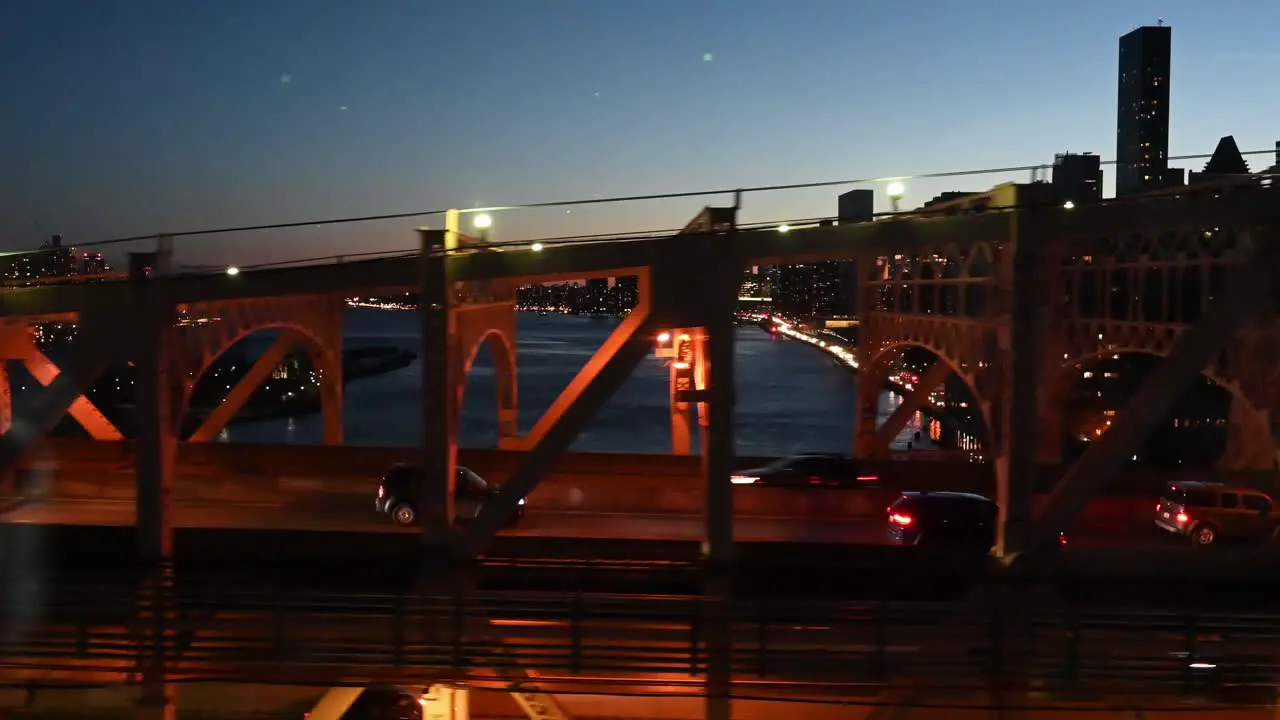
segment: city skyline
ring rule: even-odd
[[[814,2],[811,13],[781,13],[763,2],[625,5],[576,4],[562,15],[476,2],[465,7],[389,5],[365,14],[282,1],[265,10],[235,1],[201,9],[105,1],[82,13],[57,13],[59,2],[5,8],[5,25],[17,28],[0,79],[28,100],[10,120],[15,156],[2,172],[0,188],[11,200],[0,213],[0,250],[27,248],[60,231],[73,246],[105,237],[409,210],[905,174],[1050,162],[1059,152],[1092,152],[1113,160],[1117,37],[1162,15],[1174,29],[1170,154],[1207,153],[1228,133],[1247,151],[1272,147],[1279,100],[1256,91],[1280,63],[1280,56],[1260,52],[1274,7],[1249,2],[1213,12],[1184,3],[1134,3],[1121,14],[1098,3],[1068,8],[996,8],[982,24],[960,17],[960,9],[930,7],[911,25],[913,2],[892,9]],[[178,264],[248,263],[412,246],[414,220],[193,239],[178,243]],[[495,239],[680,226],[708,198],[615,207],[531,211],[496,217]],[[745,221],[832,214],[837,189],[747,197]],[[908,183],[905,206],[916,206],[946,190],[982,190],[1002,181],[1028,179],[1021,173]],[[464,29],[455,33],[419,33],[422,24]],[[912,42],[931,47],[929,55],[909,51]],[[1001,134],[992,142],[974,142],[993,129]]]

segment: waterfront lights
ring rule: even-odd
[[[530,247],[533,252],[541,252],[544,248],[543,243],[539,242],[533,242]]]
[[[492,227],[492,217],[487,213],[480,213],[475,215],[473,222],[474,229],[482,230],[487,230]]]
[[[235,266],[228,266],[225,271],[226,275],[234,277],[240,274],[240,269]]]

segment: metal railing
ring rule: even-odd
[[[978,688],[1007,685],[1134,692],[1176,691],[1209,683],[1256,687],[1274,684],[1280,664],[1280,615],[1221,614],[1068,607],[1028,609],[1031,605],[813,601],[739,600],[716,602],[701,597],[511,592],[448,592],[388,595],[324,594],[288,590],[256,591],[216,584],[180,583],[165,597],[145,609],[136,590],[119,584],[55,588],[38,613],[25,615],[13,604],[3,608],[9,632],[0,648],[0,666],[95,673],[124,672],[141,662],[159,659],[176,679],[231,679],[260,682],[293,682],[302,675],[338,683],[408,672],[423,676],[464,678],[526,669],[547,677],[600,676],[701,676],[708,665],[710,617],[726,617],[733,674],[741,680],[880,685],[918,678],[935,687]]]

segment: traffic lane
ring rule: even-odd
[[[183,528],[417,534],[419,529],[398,527],[389,518],[373,511],[370,503],[360,496],[345,495],[308,498],[285,504],[273,503],[175,502],[174,509],[175,526]],[[699,542],[704,536],[703,518],[689,515],[642,515],[529,511],[518,526],[502,532],[507,537],[641,540]],[[880,544],[884,535],[884,522],[881,518],[841,521],[783,518],[739,517],[735,519],[735,539],[741,542],[806,543],[841,545]],[[7,522],[48,525],[133,526],[135,506],[132,501],[59,499],[38,501],[10,509],[2,515]],[[1178,546],[1177,540],[1146,523],[1130,526],[1076,530],[1068,535],[1071,549],[1093,549],[1111,547],[1154,549]]]
[[[368,503],[321,501],[284,504],[246,503],[174,503],[174,525],[181,528],[418,534],[420,529],[395,526],[388,517],[374,512]],[[703,518],[693,516],[528,512],[517,527],[505,530],[502,534],[515,537],[697,541],[703,537]],[[838,544],[873,544],[883,536],[883,523],[880,519],[850,522],[815,522],[804,519],[776,518],[736,518],[735,539],[745,542],[784,542]],[[12,523],[51,525],[127,526],[135,525],[135,507],[132,502],[99,500],[48,500],[31,503],[6,512],[3,519]]]

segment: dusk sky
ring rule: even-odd
[[[58,231],[71,243],[201,228],[461,207],[888,176],[1052,162],[1054,152],[1091,150],[1110,160],[1115,152],[1117,37],[1161,16],[1173,29],[1171,153],[1209,153],[1220,136],[1234,133],[1242,150],[1270,149],[1280,136],[1279,4],[1274,0],[1078,0],[1074,2],[896,0],[344,0],[8,0],[0,5],[0,249],[28,249]],[[410,247],[415,225],[440,223],[431,218],[178,240],[179,264],[240,264]],[[495,216],[494,239],[681,227],[705,203],[729,203],[726,197],[591,208],[509,212]],[[747,196],[744,221],[833,215],[839,188]],[[983,189],[1027,174],[907,182],[907,205],[917,205],[944,190]],[[1248,158],[1256,170],[1272,164],[1270,156]]]

